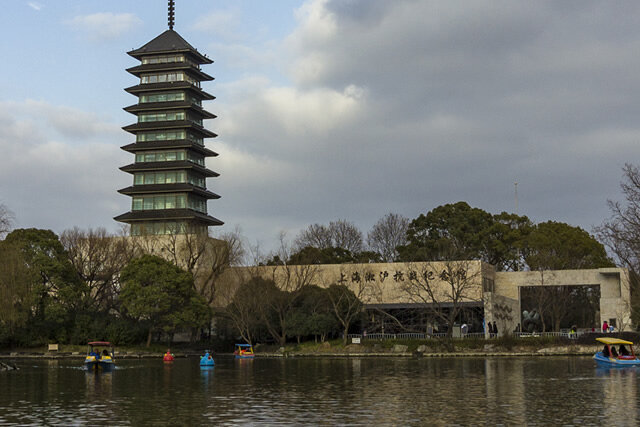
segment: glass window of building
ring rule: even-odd
[[[161,93],[154,93],[141,95],[139,98],[139,103],[167,102],[180,101],[184,101],[186,96],[184,92],[165,92]]]
[[[168,112],[150,113],[140,114],[138,117],[138,122],[140,123],[147,122],[168,121],[185,120],[186,114],[184,111],[166,111]]]

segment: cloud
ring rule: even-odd
[[[105,12],[86,15],[80,15],[75,17],[67,22],[71,27],[86,34],[92,41],[102,41],[115,39],[132,30],[137,26],[141,25],[142,21],[135,15],[130,13],[124,13],[116,14],[109,12]]]
[[[257,178],[248,170],[234,167],[220,182],[237,179],[255,186],[243,189],[242,196],[251,199],[268,193],[271,207],[242,201],[243,211],[257,211],[272,216],[271,239],[275,238],[277,228],[294,230],[311,223],[346,218],[354,221],[365,230],[387,212],[394,211],[412,218],[439,205],[462,200],[491,212],[514,211],[513,182],[519,181],[519,211],[536,221],[559,220],[589,229],[608,216],[606,199],[616,198],[621,164],[640,155],[637,99],[640,85],[635,72],[640,66],[640,57],[632,55],[640,45],[640,34],[631,17],[640,7],[631,2],[611,8],[587,1],[578,9],[553,2],[515,3],[507,1],[471,4],[463,1],[433,2],[370,0],[309,0],[297,12],[298,26],[284,41],[292,85],[283,85],[258,76],[245,77],[227,85],[217,85],[220,119],[214,126],[227,146],[274,159],[296,173],[290,183]],[[226,204],[231,196],[222,192],[221,217],[234,215]],[[243,225],[243,229],[264,237],[266,232]]]
[[[0,150],[4,153],[0,158],[0,192],[3,196],[3,202],[16,214],[17,227],[30,227],[49,228],[57,232],[74,226],[87,227],[105,227],[114,231],[117,227],[112,217],[127,210],[128,204],[126,198],[117,194],[116,190],[129,184],[130,176],[119,171],[115,165],[124,165],[131,162],[131,157],[118,148],[128,142],[124,132],[115,133],[116,126],[93,115],[65,106],[57,106],[37,101],[0,102],[0,112],[3,117],[0,127]],[[76,135],[72,135],[72,129],[80,129],[77,123],[67,127],[63,122],[66,115],[70,123],[89,118],[93,123],[85,122],[90,130],[85,130]]]
[[[31,8],[37,11],[39,11],[44,7],[42,4],[35,2],[28,2],[27,5]]]

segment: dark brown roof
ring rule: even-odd
[[[163,210],[131,211],[113,218],[117,221],[129,223],[141,221],[158,220],[197,220],[206,223],[209,225],[222,225],[225,223],[218,219],[203,213],[198,212],[190,209],[167,209]]]
[[[209,199],[219,199],[220,196],[205,189],[197,187],[191,184],[181,183],[177,183],[175,184],[157,184],[137,185],[131,186],[118,190],[119,193],[127,195],[133,195],[137,194],[141,195],[148,194],[150,195],[154,194],[158,194],[180,192],[188,192]]]
[[[203,146],[188,140],[169,140],[165,141],[158,141],[148,142],[132,143],[121,147],[122,150],[133,153],[156,150],[171,149],[189,149],[204,155],[206,157],[213,157],[218,156],[218,153],[208,149]]]
[[[163,162],[145,162],[129,164],[129,165],[121,167],[120,170],[129,173],[154,171],[169,170],[188,170],[190,169],[207,177],[219,177],[218,173],[199,165],[189,161],[167,161]]]
[[[140,48],[133,50],[127,53],[134,58],[139,59],[147,55],[153,55],[165,53],[188,52],[192,54],[201,63],[212,63],[212,60],[201,54],[174,30],[169,29],[164,32]]]

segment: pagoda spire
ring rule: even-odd
[[[170,30],[173,30],[174,25],[175,21],[175,4],[174,0],[169,0],[168,3],[168,25]]]

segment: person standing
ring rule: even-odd
[[[602,331],[603,333],[607,333],[609,328],[609,326],[606,320],[603,323],[602,327]]]
[[[493,338],[493,327],[490,321],[488,323],[487,321],[487,326],[489,337],[489,338]]]
[[[496,338],[497,336],[498,338],[498,329],[495,321],[493,321],[493,332]]]

